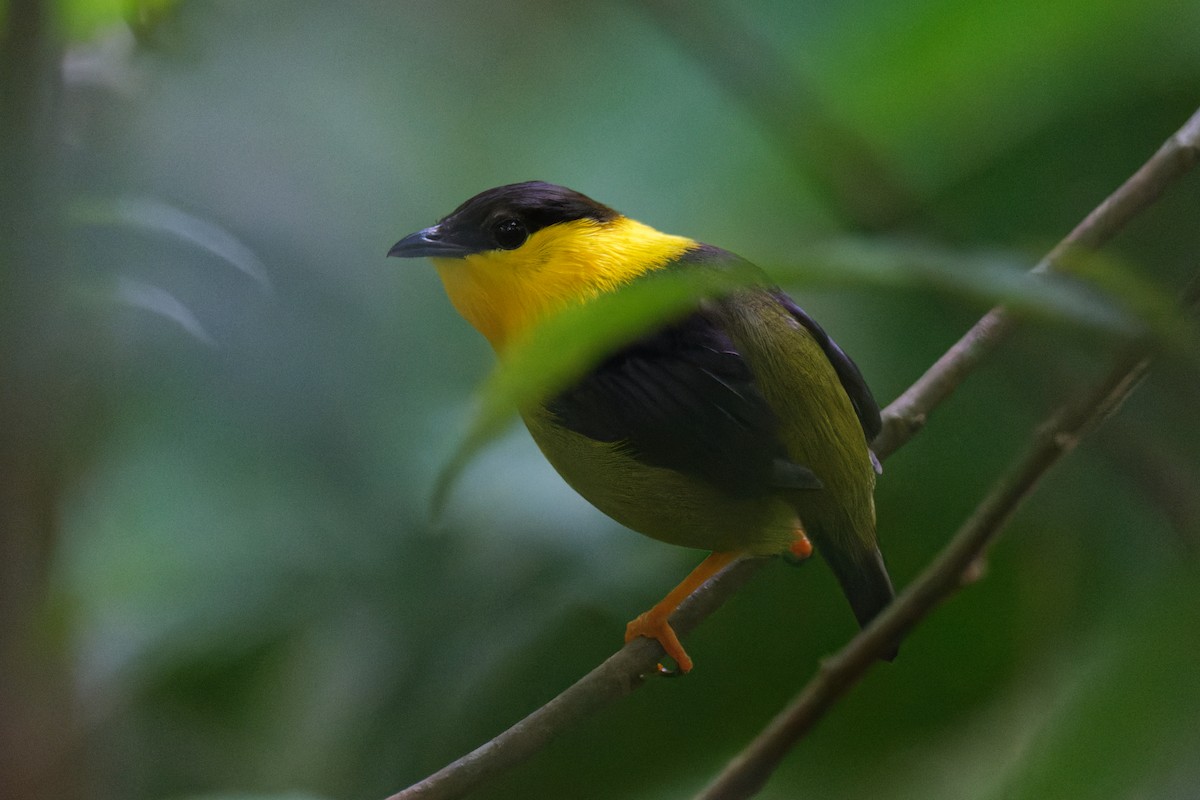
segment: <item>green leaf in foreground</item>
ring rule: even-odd
[[[168,11],[177,4],[177,0],[58,0],[58,12],[67,34],[74,40],[87,39],[105,28],[124,23],[133,26],[144,25]]]
[[[480,450],[504,432],[520,408],[528,408],[569,385],[615,349],[650,330],[663,321],[687,312],[704,298],[727,292],[735,287],[764,282],[761,272],[747,264],[744,268],[659,272],[634,282],[613,293],[603,295],[583,305],[571,307],[539,324],[529,335],[511,347],[479,389],[475,411],[463,439],[437,478],[432,503],[435,516],[440,513],[457,477]]]
[[[848,240],[818,246],[772,270],[774,278],[784,285],[868,287],[936,291],[984,305],[1002,304],[1017,314],[1078,327],[1118,338],[1140,338],[1152,333],[1169,343],[1178,340],[1180,316],[1176,305],[1130,272],[1108,264],[1098,287],[1068,275],[1034,272],[1013,256],[964,254],[907,243]],[[766,279],[749,263],[744,269],[657,273],[546,320],[510,352],[479,389],[476,407],[465,435],[436,480],[432,503],[434,514],[440,514],[456,479],[474,456],[505,431],[518,409],[529,407],[570,384],[616,348],[694,306],[701,298]],[[1108,287],[1120,288],[1119,295],[1104,292]]]
[[[1117,337],[1141,337],[1151,333],[1169,342],[1175,340],[1180,331],[1178,306],[1169,295],[1141,279],[1133,269],[1092,253],[1072,253],[1069,273],[1030,269],[1033,264],[1009,253],[962,253],[913,242],[849,240],[820,244],[789,260],[772,265],[772,275],[785,285],[869,287],[938,292],[984,306],[1001,305],[1022,316],[1072,326]]]

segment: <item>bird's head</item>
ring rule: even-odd
[[[665,266],[697,243],[687,238],[659,233],[576,191],[543,182],[527,182],[492,188],[469,199],[436,224],[404,237],[389,250],[388,255],[405,258],[428,257],[433,262],[456,309],[499,350],[550,312],[609,291],[649,271]]]

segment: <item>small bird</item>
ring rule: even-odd
[[[664,542],[711,551],[709,556],[663,600],[628,624],[625,639],[644,636],[657,640],[684,674],[694,665],[669,624],[669,616],[690,593],[740,556],[785,555],[799,561],[816,549],[833,570],[860,625],[865,625],[895,597],[877,542],[873,493],[879,464],[869,446],[881,427],[880,411],[857,366],[791,297],[765,284],[734,289],[712,298],[610,354],[581,379],[522,416],[536,444],[565,481],[594,506],[626,527]],[[660,271],[748,269],[748,262],[729,252],[685,237],[661,233],[573,190],[543,182],[524,182],[490,189],[472,197],[434,225],[400,239],[388,256],[431,259],[456,310],[490,342],[499,357],[545,317]]]

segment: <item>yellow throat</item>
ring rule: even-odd
[[[498,353],[543,317],[573,303],[582,303],[600,294],[611,291],[641,275],[668,265],[697,243],[687,237],[665,234],[621,215],[607,223],[585,218],[552,225],[534,232],[525,243],[515,250],[491,250],[459,258],[432,258],[450,300],[460,314],[488,339]]]

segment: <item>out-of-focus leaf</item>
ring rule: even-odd
[[[122,23],[139,26],[143,26],[175,5],[178,0],[58,0],[58,11],[68,35],[74,39],[86,39],[102,28]]]
[[[215,341],[192,312],[172,294],[161,288],[127,277],[120,277],[115,295],[128,305],[146,310],[176,323],[188,333],[205,344],[214,345]]]
[[[1025,750],[1026,757],[1013,762],[1007,779],[990,796],[1012,800],[1060,797],[1097,797],[1114,798],[1152,796],[1152,784],[1194,758],[1194,728],[1200,716],[1200,683],[1194,679],[1200,672],[1200,605],[1196,598],[1196,575],[1194,570],[1181,570],[1167,580],[1157,582],[1125,612],[1116,617],[1116,627],[1105,637],[1093,662],[1077,672],[1077,682]]]
[[[123,27],[111,27],[104,35],[77,42],[64,50],[61,71],[64,86],[74,89],[84,87],[98,88],[111,91],[117,96],[132,98],[143,85],[144,72],[136,68],[137,40],[131,29]]]
[[[1121,271],[1120,287],[1135,287],[1136,312],[1120,301],[1079,280],[1057,274],[1031,273],[1028,265],[1011,256],[963,254],[897,242],[879,243],[847,239],[817,248],[772,272],[784,284],[931,289],[986,304],[1003,304],[1017,313],[1122,337],[1144,336],[1151,324],[1160,335],[1175,331],[1180,318],[1173,303],[1136,279],[1128,270]],[[741,275],[708,273],[657,275],[580,307],[574,307],[542,324],[512,350],[480,388],[476,410],[463,440],[438,478],[433,497],[434,514],[439,513],[456,478],[474,455],[503,432],[518,408],[525,408],[571,383],[612,349],[650,329],[657,322],[683,310],[700,297],[762,278],[756,272]]]
[[[1144,280],[1130,267],[1107,251],[1069,251],[1060,259],[1059,266],[1064,273],[1080,278],[1097,287],[1111,298],[1118,298],[1121,306],[1149,325],[1160,338],[1171,345],[1187,347],[1196,335],[1196,327],[1192,318],[1186,311],[1182,313],[1178,299],[1156,285]]]
[[[1118,336],[1135,337],[1152,332],[1168,340],[1177,339],[1181,319],[1176,302],[1138,277],[1133,271],[1109,259],[1105,268],[1092,272],[1079,269],[1066,274],[1031,271],[1032,264],[1012,254],[988,253],[962,253],[904,242],[841,240],[816,247],[789,262],[773,265],[772,274],[785,284],[934,290],[983,304],[1002,304],[1018,314]],[[1080,254],[1075,258],[1079,264],[1092,263],[1089,255]],[[1092,284],[1078,279],[1094,277]]]
[[[663,320],[680,314],[703,298],[764,280],[761,272],[752,268],[721,271],[696,270],[687,272],[656,273],[583,305],[571,307],[541,323],[526,337],[510,348],[501,364],[489,376],[479,390],[476,409],[462,441],[438,477],[433,496],[433,513],[439,514],[455,480],[474,455],[503,432],[517,412],[567,386],[613,350],[643,334]]]
[[[1132,57],[1171,26],[1187,25],[1196,8],[1192,3],[1064,0],[1050,4],[1030,0],[984,3],[949,3],[919,0],[902,6],[882,4],[865,13],[857,7],[844,9],[854,34],[833,39],[826,49],[827,93],[836,98],[839,110],[865,133],[904,160],[920,161],[922,178],[968,170],[1065,110],[1069,112],[1137,80]],[[1165,64],[1179,56],[1165,43],[1159,56]]]
[[[242,272],[255,281],[266,292],[271,292],[271,283],[264,265],[251,249],[221,226],[158,200],[144,197],[124,197],[111,201],[79,202],[72,210],[72,218],[79,223],[89,225],[127,226],[166,235],[199,247]]]

